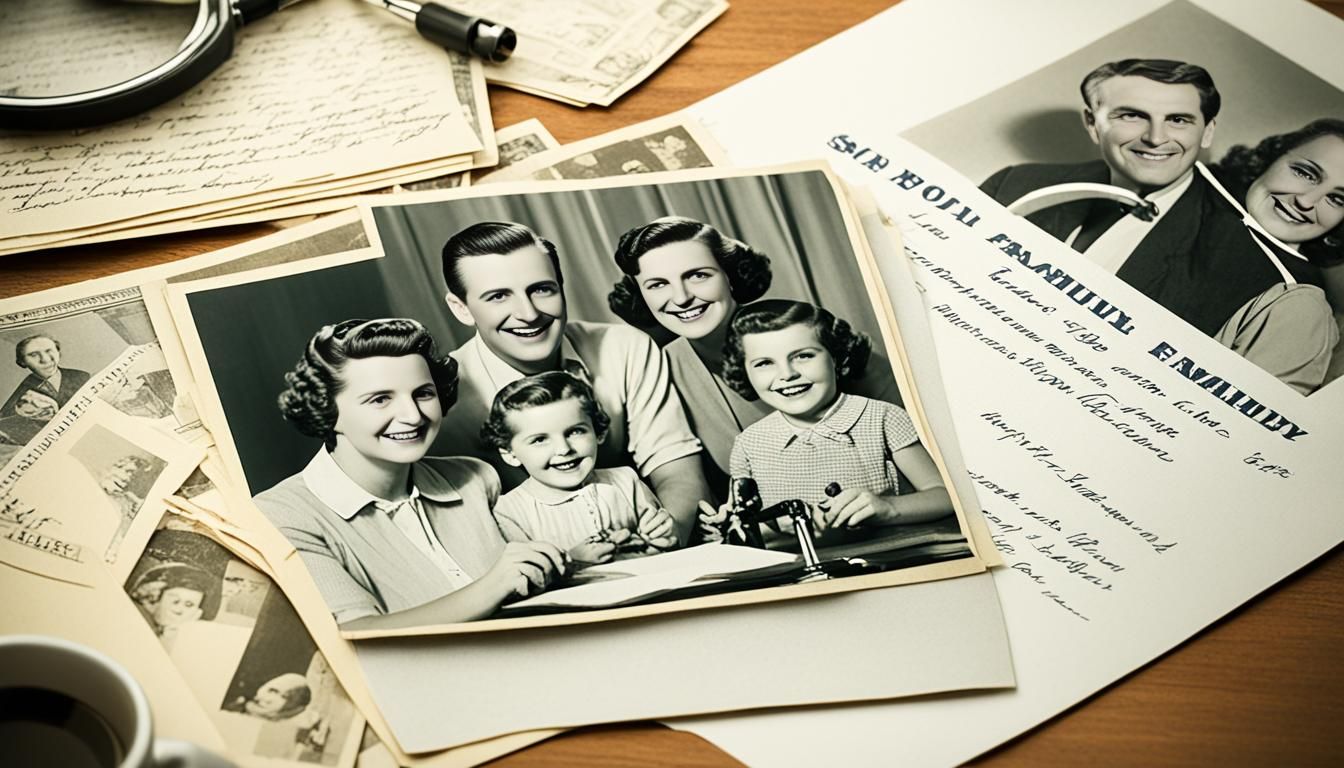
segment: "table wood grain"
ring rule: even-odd
[[[1204,630],[1189,641],[1071,709],[975,761],[974,765],[1001,767],[1250,765],[1259,766],[1339,765],[1344,754],[1344,705],[1339,692],[1344,690],[1344,556],[1336,549]],[[610,108],[577,109],[512,91],[491,89],[490,102],[497,127],[536,117],[563,143],[578,140],[683,108],[866,19],[890,4],[879,0],[827,3],[814,0],[732,0],[732,7],[653,76]],[[0,298],[201,254],[275,231],[269,224],[250,226],[0,257]],[[500,768],[546,768],[554,766],[717,767],[739,765],[732,757],[697,737],[649,722],[579,729],[493,762]],[[1264,510],[1267,533],[1291,523],[1292,507],[1286,499],[1284,509]],[[1316,4],[1344,17],[1344,0],[1316,0]]]

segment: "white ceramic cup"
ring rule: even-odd
[[[235,768],[234,764],[195,745],[179,741],[154,739],[150,706],[145,693],[126,669],[106,655],[82,645],[54,637],[34,635],[0,636],[0,688],[35,688],[61,694],[82,703],[96,714],[111,731],[120,749],[121,759],[116,768]],[[4,763],[4,747],[0,744],[0,763]]]

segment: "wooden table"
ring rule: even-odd
[[[985,766],[1168,765],[1338,765],[1344,752],[1344,739],[1335,729],[1344,724],[1344,707],[1337,692],[1344,691],[1344,558],[1337,549],[1163,657],[1060,716],[974,762]],[[870,17],[891,3],[880,0],[849,0],[832,4],[811,0],[732,0],[732,8],[641,86],[609,108],[576,109],[512,91],[491,89],[491,103],[496,126],[536,117],[562,142],[574,141],[683,108]],[[5,257],[0,262],[0,298],[198,254],[270,233],[271,226],[254,226]],[[554,766],[736,766],[731,757],[701,739],[650,723],[580,729],[494,762],[502,768]],[[1291,508],[1266,514],[1267,528],[1291,523]],[[1344,0],[1313,0],[1343,17]]]

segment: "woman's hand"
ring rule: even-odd
[[[571,562],[578,566],[589,564],[596,564],[608,562],[613,559],[616,549],[616,544],[610,541],[592,540],[590,539],[574,546],[567,553]]]
[[[500,600],[513,595],[524,597],[535,591],[540,592],[566,571],[566,556],[560,549],[549,543],[540,541],[508,542],[499,558],[481,580],[493,585]]]
[[[709,502],[701,500],[698,504],[698,520],[703,540],[708,543],[722,542],[723,538],[721,531],[721,527],[728,519],[731,512],[731,506],[725,502],[716,510]]]
[[[837,495],[819,503],[814,518],[814,525],[818,532],[831,528],[851,528],[863,525],[881,525],[899,522],[898,516],[888,498],[875,494],[868,490],[844,489]]]
[[[641,513],[638,523],[638,531],[641,537],[651,546],[659,550],[668,550],[674,548],[677,542],[674,519],[666,509],[645,508]]]

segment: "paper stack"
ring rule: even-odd
[[[246,27],[231,58],[204,82],[177,99],[140,116],[97,129],[56,133],[0,133],[0,254],[280,218],[343,208],[329,199],[444,176],[496,163],[493,132],[481,63],[448,53],[412,33],[401,20],[372,6],[341,0],[310,0]],[[350,51],[378,51],[380,55],[352,56]]]

